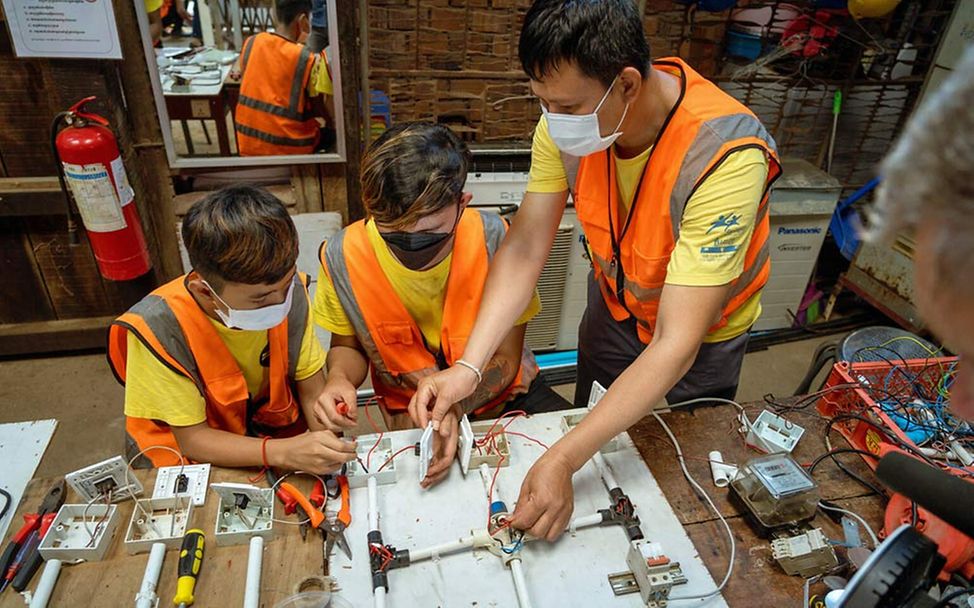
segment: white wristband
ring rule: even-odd
[[[478,379],[478,384],[483,382],[483,375],[480,369],[474,365],[462,359],[455,360],[455,365],[459,365],[471,370],[475,373]]]

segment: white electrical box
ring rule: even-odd
[[[771,542],[772,556],[787,574],[807,578],[823,574],[830,571],[838,565],[837,557],[833,548],[820,528],[815,528],[803,534],[791,537],[776,539]]]
[[[142,485],[129,468],[127,463],[122,456],[115,456],[106,460],[67,474],[65,478],[68,485],[86,502],[97,502],[100,497],[105,496],[111,491],[112,502],[119,502],[141,494],[143,490]]]
[[[178,495],[191,495],[195,507],[203,506],[205,501],[211,464],[199,464],[195,465],[160,467],[158,470],[152,497],[157,498],[166,498]]]
[[[763,410],[747,431],[746,442],[759,448],[770,454],[783,452],[791,453],[804,433],[804,428],[767,410]]]
[[[348,462],[346,468],[346,474],[350,488],[358,488],[365,487],[369,477],[374,477],[379,485],[394,484],[398,476],[395,460],[390,460],[394,452],[392,448],[392,440],[388,437],[382,437],[376,445],[377,434],[364,435],[357,438],[357,460]]]
[[[422,482],[427,476],[429,466],[433,458],[433,426],[431,421],[422,433],[419,444],[419,481]]]
[[[218,483],[211,486],[212,490],[219,496],[219,500],[215,528],[215,539],[218,545],[227,545],[247,543],[254,535],[270,539],[273,535],[274,501],[274,491],[270,488],[262,488],[247,484],[227,483]]]
[[[110,504],[65,504],[60,509],[39,546],[39,551],[44,560],[55,559],[66,561],[84,560],[89,561],[99,561],[103,559],[116,534],[120,518],[117,505]]]
[[[473,448],[474,448],[474,434],[468,416],[464,415],[461,419],[459,424],[460,430],[458,452],[458,457],[460,461],[462,473],[465,477],[468,472]]]
[[[179,496],[162,499],[144,499],[136,501],[126,534],[124,543],[128,553],[136,554],[150,551],[153,544],[160,542],[164,544],[170,549],[178,549],[185,533],[189,528],[189,524],[193,509],[192,500],[185,496]]]

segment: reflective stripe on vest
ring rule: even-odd
[[[295,274],[295,292],[286,322],[268,331],[268,350],[270,354],[268,400],[253,412],[248,411],[251,396],[239,367],[206,316],[184,286],[185,277],[181,277],[159,288],[144,298],[114,322],[109,331],[109,362],[118,380],[124,384],[127,377],[127,337],[130,331],[165,367],[193,382],[206,402],[207,424],[213,428],[244,435],[253,422],[268,428],[285,428],[300,421],[300,412],[290,386],[296,371],[304,334],[308,329],[309,302],[304,277]],[[130,456],[151,445],[177,446],[168,425],[152,420],[127,417],[128,444],[135,449]],[[179,462],[174,456],[163,450],[145,454],[155,466]],[[283,369],[277,363],[281,351],[286,354],[286,364]]]
[[[420,379],[438,370],[435,355],[428,350],[421,331],[398,299],[395,294],[378,264],[363,221],[348,227],[322,246],[320,256],[357,338],[370,359],[373,384],[385,407],[392,412],[404,410]],[[506,232],[506,225],[498,215],[468,209],[464,212],[458,225],[446,291],[440,351],[448,366],[460,357],[478,310],[488,263],[500,245]],[[478,412],[485,411],[505,401],[515,393],[525,392],[537,373],[537,365],[529,350],[524,349],[520,370],[510,385],[495,399],[479,408]],[[378,291],[362,293],[369,289]]]
[[[748,109],[695,72],[680,59],[665,59],[654,62],[655,69],[670,70],[681,78],[682,92],[654,145],[644,170],[642,186],[630,206],[630,218],[618,218],[617,189],[610,149],[579,159],[577,183],[570,183],[579,219],[585,231],[596,275],[606,302],[614,318],[620,321],[632,315],[636,318],[641,340],[647,344],[651,339],[666,274],[666,265],[679,237],[680,225],[687,202],[706,179],[731,153],[748,148],[760,148],[768,160],[769,168],[765,189],[758,208],[742,274],[735,280],[719,321],[711,328],[711,332],[726,324],[728,316],[762,288],[770,272],[768,200],[771,186],[781,172],[774,141],[760,122]],[[620,263],[625,273],[621,286],[615,285]],[[618,243],[618,260],[612,246],[613,225]],[[563,157],[569,181],[573,176],[568,171],[572,159]]]
[[[241,155],[292,154],[311,151],[318,142],[319,125],[305,93],[314,61],[311,51],[307,47],[270,33],[262,33],[249,37],[245,44],[241,65],[243,76],[235,118]],[[285,90],[290,91],[286,99],[280,94]]]

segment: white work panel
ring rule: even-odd
[[[488,505],[482,477],[473,466],[465,479],[456,462],[447,479],[428,491],[418,485],[418,461],[410,450],[395,458],[399,475],[397,484],[377,487],[383,542],[398,549],[420,549],[458,539],[486,526]],[[606,576],[626,570],[627,536],[619,525],[578,530],[574,538],[566,533],[554,545],[539,541],[528,542],[520,552],[533,606],[559,608],[566,606],[635,607],[642,605],[639,594],[615,597]],[[517,607],[512,575],[499,558],[481,548],[449,555],[388,571],[389,589],[386,604],[389,608],[424,606]],[[673,597],[695,595],[712,591],[716,585],[627,433],[622,436],[622,449],[605,456],[621,486],[635,504],[645,538],[661,543],[666,554],[681,565],[689,583],[673,588]],[[356,606],[373,606],[367,537],[367,487],[350,490],[352,521],[346,535],[354,557],[350,563],[337,548],[332,555],[331,572],[341,586],[340,596]],[[501,469],[496,484],[511,511],[522,481],[530,466],[543,452],[541,447],[521,437],[509,436],[513,463]],[[609,505],[608,493],[591,461],[574,476],[575,516],[589,515]],[[571,410],[517,419],[509,429],[552,444],[561,436],[561,416],[586,410]],[[396,450],[419,440],[421,430],[388,433]],[[727,606],[720,596],[703,603],[699,600],[673,601],[670,606]],[[337,510],[336,501],[330,501],[328,509]]]

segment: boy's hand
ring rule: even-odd
[[[314,409],[316,418],[334,432],[340,432],[346,429],[354,428],[357,424],[357,392],[355,386],[343,377],[333,377],[328,379],[324,389],[318,399]]]
[[[421,483],[422,488],[428,488],[443,480],[449,473],[458,448],[458,432],[459,420],[462,416],[460,405],[455,405],[445,413],[440,422],[439,432],[433,434],[433,458],[429,466],[426,478]]]
[[[342,439],[330,431],[312,431],[297,436],[283,439],[268,440],[266,448],[268,462],[274,467],[295,471],[299,470],[319,474],[333,473],[343,464],[356,459],[356,442]]]

